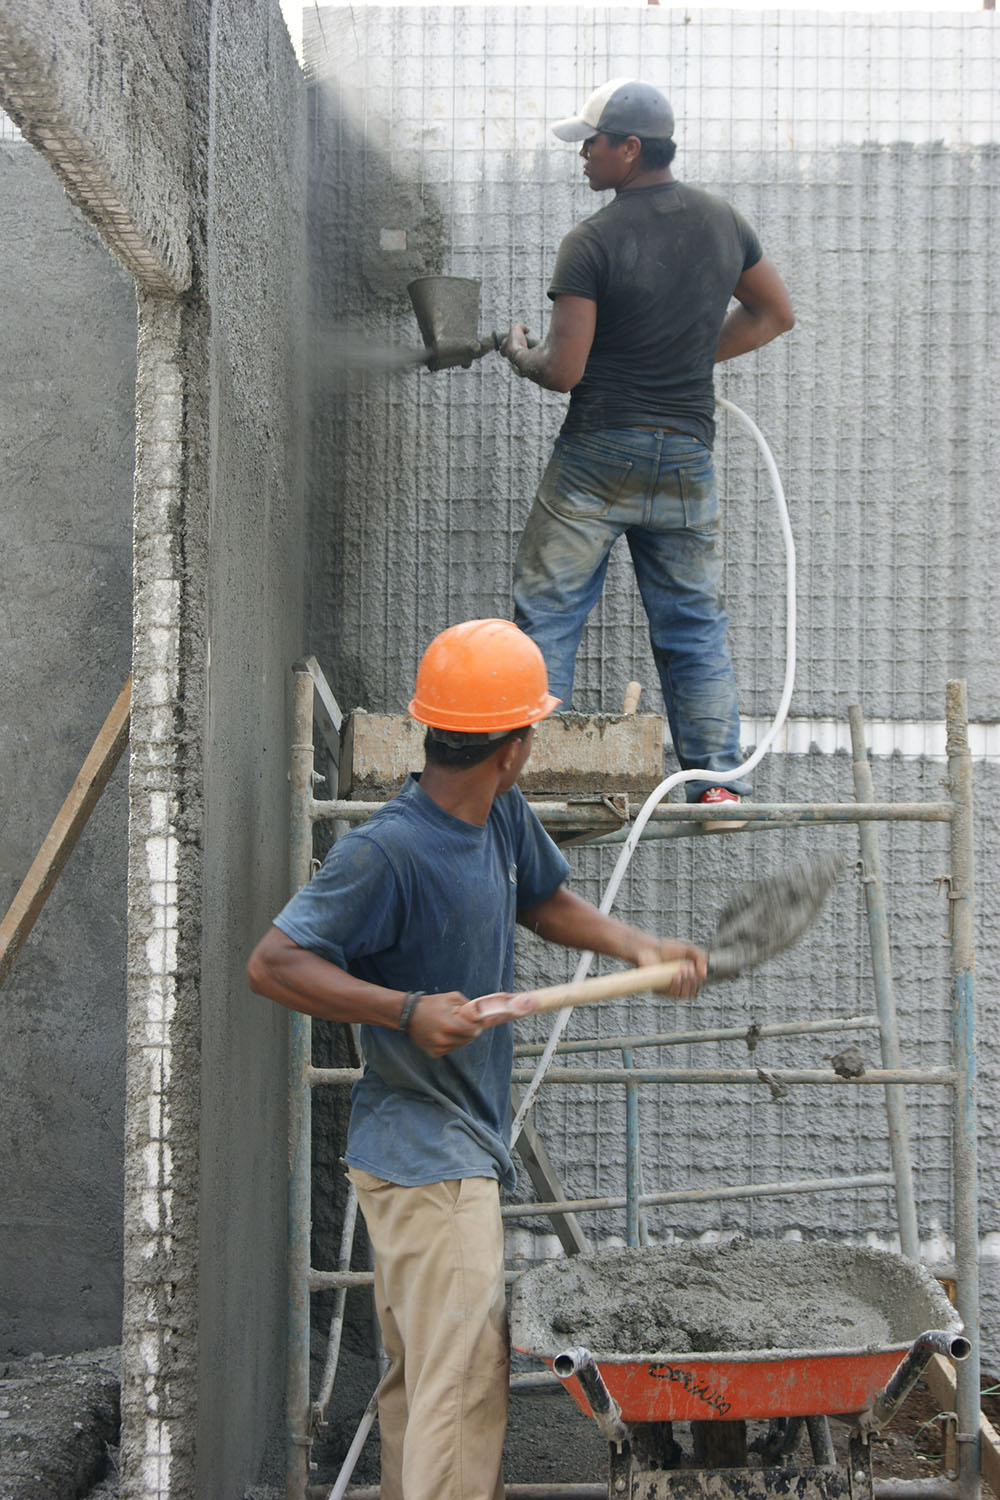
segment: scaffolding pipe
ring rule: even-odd
[[[913,803],[834,803],[786,804],[741,803],[739,820],[748,824],[771,824],[782,827],[821,824],[844,824],[859,821],[894,821],[949,822],[954,812],[953,804],[946,802],[917,802]],[[585,831],[606,825],[611,833],[623,828],[622,818],[605,804],[564,801],[539,802],[528,798],[529,807],[547,828]],[[646,815],[649,821],[663,824],[686,823],[698,829],[724,818],[728,815],[717,807],[678,803],[660,803]],[[352,824],[366,822],[385,803],[342,800],[323,801],[309,799],[309,815],[314,822],[339,820]],[[629,801],[627,811],[630,824],[641,812],[643,804]]]
[[[376,1417],[378,1406],[378,1400],[382,1382],[380,1382],[370,1397],[351,1443],[346,1454],[333,1487],[327,1493],[330,1500],[341,1500],[346,1492],[360,1455]]]
[[[371,1287],[374,1283],[374,1274],[372,1270],[364,1271],[321,1271],[314,1269],[310,1271],[309,1283],[311,1292],[333,1291],[339,1287],[350,1289]],[[522,1270],[504,1271],[505,1285],[511,1285],[523,1274]],[[377,1330],[377,1318],[375,1324]]]
[[[886,1084],[919,1084],[954,1086],[957,1072],[949,1066],[923,1069],[871,1069],[856,1077],[849,1077],[831,1070],[768,1069],[765,1079],[757,1069],[697,1069],[661,1068],[631,1069],[635,1083],[688,1084],[765,1084],[772,1081],[783,1084],[860,1086]],[[545,1081],[565,1084],[588,1083],[620,1084],[625,1081],[622,1068],[549,1068]],[[308,1069],[307,1084],[352,1086],[362,1076],[361,1068],[313,1068]],[[514,1068],[512,1075],[513,1084],[523,1083],[533,1076],[529,1068]]]
[[[956,1076],[953,1145],[956,1283],[956,1305],[970,1343],[970,1355],[956,1370],[958,1477],[962,1500],[978,1500],[981,1493],[980,1385],[978,1196],[975,1037],[974,948],[974,851],[972,805],[972,761],[969,747],[966,684],[962,679],[947,683],[947,753],[950,790],[955,809],[951,824],[951,857],[950,912],[952,997],[952,1059]]]
[[[338,1366],[346,1304],[346,1285],[340,1285],[337,1290],[334,1308],[331,1318],[326,1358],[320,1388],[314,1411],[314,1421],[316,1425],[324,1421],[331,1396]],[[348,1181],[342,1230],[338,1267],[342,1271],[349,1269],[358,1209],[357,1195],[352,1182]]]
[[[898,1069],[901,1065],[891,954],[878,832],[873,824],[860,823],[858,832],[863,868],[862,876],[872,957],[876,1006],[880,1027],[882,1064],[885,1069]],[[898,1225],[902,1253],[919,1261],[919,1239],[905,1101],[898,1085],[887,1085],[885,1091],[890,1156],[894,1169]],[[852,745],[854,790],[859,803],[874,801],[873,779],[867,753],[864,723],[860,707],[854,705],[848,709]]]
[[[607,1500],[607,1484],[587,1483],[522,1483],[505,1485],[505,1500]],[[380,1500],[380,1486],[365,1486],[349,1489],[344,1500]],[[328,1486],[311,1486],[306,1493],[306,1500],[330,1500],[332,1492]]]
[[[555,1055],[567,1055],[599,1051],[618,1050],[626,1046],[635,1049],[656,1046],[674,1046],[711,1041],[744,1041],[750,1051],[763,1040],[776,1037],[814,1035],[847,1031],[877,1029],[880,1023],[875,1016],[859,1016],[816,1022],[791,1022],[757,1026],[721,1027],[687,1031],[613,1038],[591,1038],[559,1043]],[[514,1059],[538,1055],[545,1048],[543,1043],[515,1044]]]
[[[289,1125],[287,1346],[286,1361],[286,1500],[301,1500],[308,1484],[311,1443],[311,1416],[309,1395],[311,1159],[311,1099],[307,1078],[311,1063],[311,1021],[309,1017],[290,1010],[288,1040]],[[294,892],[310,879],[312,859],[312,822],[307,811],[312,791],[313,753],[313,680],[306,671],[294,672],[294,708],[291,765],[290,890]]]
[[[757,1069],[718,1069],[634,1068],[632,1073],[635,1083],[688,1084],[747,1084],[766,1086],[772,1080],[776,1083],[847,1087],[892,1084],[919,1084],[955,1086],[958,1071],[952,1067],[933,1067],[922,1069],[871,1069],[858,1076],[845,1076],[833,1070],[785,1069],[768,1070],[764,1080]],[[622,1069],[577,1067],[552,1068],[546,1073],[546,1082],[566,1084],[591,1083],[623,1083]],[[533,1077],[530,1069],[515,1069],[512,1076],[515,1083],[527,1083]]]
[[[958,1484],[945,1478],[934,1476],[930,1477],[907,1480],[892,1478],[876,1481],[873,1486],[874,1500],[959,1500],[960,1493]]]
[[[639,1109],[638,1086],[634,1081],[629,1081],[629,1075],[634,1073],[632,1051],[630,1047],[623,1047],[622,1052],[623,1072],[626,1078],[626,1181],[627,1197],[626,1224],[627,1246],[634,1249],[649,1241],[645,1232],[645,1216],[642,1204],[642,1171],[639,1132]]]
[[[683,1189],[641,1194],[640,1204],[644,1207],[783,1196],[815,1192],[828,1192],[869,1187],[892,1186],[894,1176],[890,1171],[827,1179],[810,1179],[758,1185],[753,1184],[727,1188]],[[554,1212],[570,1212],[601,1211],[626,1206],[626,1195],[611,1195],[606,1197],[521,1204],[506,1204],[501,1209],[502,1218],[515,1218],[550,1215]]]

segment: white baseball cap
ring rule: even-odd
[[[597,133],[631,136],[652,140],[666,140],[672,137],[675,123],[673,111],[666,97],[656,88],[639,80],[618,78],[610,80],[592,93],[578,115],[555,122],[551,128],[557,137],[566,141],[584,140]]]

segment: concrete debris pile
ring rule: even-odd
[[[119,1350],[105,1349],[81,1354],[48,1358],[38,1355],[0,1363],[0,1500],[66,1500],[70,1497],[118,1494],[115,1457],[119,1431]]]

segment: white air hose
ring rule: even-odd
[[[609,912],[644,829],[654,809],[675,786],[691,780],[708,780],[717,785],[741,778],[754,769],[774,742],[786,718],[793,691],[796,641],[796,572],[795,549],[783,487],[771,450],[759,429],[748,415],[728,400],[717,398],[717,405],[741,420],[756,441],[770,478],[778,511],[786,558],[786,645],[784,684],[781,698],[773,723],[747,761],[729,772],[692,769],[675,772],[665,779],[651,792],[639,813],[619,856],[600,903],[599,909],[603,914]],[[572,1006],[557,1012],[550,1035],[513,1121],[511,1136],[512,1149],[516,1143],[550,1065],[555,1049],[572,1013]],[[594,958],[593,952],[582,952],[573,975],[574,983],[586,977]]]

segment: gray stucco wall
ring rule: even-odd
[[[301,652],[304,525],[304,431],[303,372],[305,92],[277,5],[216,5],[201,16],[187,106],[196,120],[197,191],[191,201],[195,253],[194,295],[185,299],[140,298],[136,505],[136,680],[140,703],[133,739],[130,863],[130,1075],[127,1126],[126,1251],[123,1405],[128,1440],[123,1493],[129,1496],[238,1496],[256,1475],[271,1433],[280,1429],[284,1370],[285,1014],[247,994],[244,962],[287,893],[289,666]]]
[[[482,278],[481,328],[522,318],[538,333],[547,322],[546,288],[561,235],[600,204],[585,186],[575,152],[547,132],[606,77],[637,74],[663,84],[679,116],[677,175],[729,197],[752,219],[789,286],[799,321],[792,335],[719,371],[718,392],[746,410],[768,437],[787,492],[798,556],[799,626],[792,743],[808,753],[773,752],[757,770],[757,801],[851,800],[850,757],[832,749],[856,702],[896,748],[874,766],[879,797],[935,801],[943,768],[922,737],[943,720],[946,679],[966,676],[981,749],[1000,708],[996,590],[990,586],[998,449],[989,366],[998,291],[988,269],[997,230],[998,148],[991,82],[999,45],[994,15],[879,16],[567,7],[327,8],[305,25],[317,131],[312,166],[313,245],[325,253],[312,283],[329,402],[318,407],[316,451],[325,488],[317,495],[311,619],[313,645],[345,707],[402,711],[422,647],[443,626],[470,615],[509,614],[512,552],[565,407],[490,356],[468,371],[387,373],[357,361],[358,330],[381,347],[419,343],[404,285],[413,275],[443,273]],[[875,1090],[798,1092],[779,1105],[765,1091],[677,1089],[656,1090],[643,1106],[647,1186],[667,1188],[879,1170],[887,1161],[884,1106]],[[770,486],[750,439],[725,417],[716,450],[726,517],[726,594],[748,743],[779,702],[784,652],[784,559]],[[947,905],[935,881],[949,869],[945,830],[911,827],[882,833],[904,1051],[912,1063],[942,1062],[948,1033]],[[867,1013],[873,1008],[861,885],[848,879],[809,941],[753,979],[707,991],[697,1006],[697,1024]],[[832,844],[856,858],[856,834],[815,831],[657,846],[638,855],[616,908],[644,926],[706,938],[726,892],[810,850]],[[994,753],[978,761],[980,1078],[982,1083],[984,1340],[990,1364],[1000,1361],[996,1161],[990,1143],[997,1101]],[[654,1211],[653,1234],[840,1233],[892,1242],[895,1213],[887,1190]],[[616,710],[629,677],[642,680],[647,708],[659,705],[641,610],[624,547],[588,627],[577,663],[576,708]],[[538,1109],[543,1135],[573,1194],[623,1191],[622,1100],[554,1086]],[[936,1090],[912,1099],[922,1244],[935,1265],[950,1261],[950,1114]],[[654,1029],[654,1014],[638,1001],[609,1014],[577,1013],[572,1035]],[[573,851],[573,881],[596,900],[611,873],[613,854]],[[567,961],[534,943],[520,950],[524,983],[566,978]],[[747,1066],[746,1047],[680,1049],[690,1064]],[[821,1060],[833,1045],[768,1047],[770,1065]],[[623,1217],[587,1219],[599,1239],[623,1234]]]
[[[130,279],[113,263],[85,217],[70,204],[48,166],[25,141],[0,143],[0,287],[0,562],[4,648],[0,656],[0,904],[7,910],[131,668],[131,496],[134,459],[135,297]],[[0,1154],[0,1353],[62,1352],[118,1343],[121,1317],[122,1133],[125,1055],[126,765],[117,769],[4,987],[0,1007],[0,1086],[4,1124]]]
[[[258,1472],[271,1430],[280,1427],[284,1367],[285,1015],[248,995],[243,971],[248,952],[287,893],[288,688],[291,664],[302,652],[305,412],[301,341],[305,278],[305,90],[276,2],[110,11],[109,7],[10,7],[0,1],[0,84],[4,103],[78,196],[107,244],[139,278],[138,325],[132,336],[135,406],[133,715],[130,754],[127,1069],[125,1085],[123,1496],[239,1497]],[[83,187],[74,175],[82,156],[89,166]]]
[[[204,644],[210,659],[204,728],[205,784],[202,1027],[199,1378],[197,1397],[198,1496],[236,1495],[257,1475],[265,1442],[282,1430],[284,1377],[286,1130],[285,1083],[287,1016],[278,1006],[248,994],[244,968],[250,950],[286,898],[288,883],[288,779],[292,664],[303,651],[304,488],[306,467],[305,252],[305,90],[277,5],[234,3],[217,6],[213,46],[211,162],[207,228],[209,297],[213,318],[208,414],[213,440]]]
[[[110,249],[151,291],[176,292],[188,285],[193,269],[188,239],[189,201],[196,179],[196,165],[189,153],[187,80],[199,8],[190,9],[180,0],[142,0],[125,15],[114,0],[83,0],[73,5],[40,0],[0,4],[0,53],[4,75],[5,106],[34,145],[45,152],[73,200],[97,222]]]

